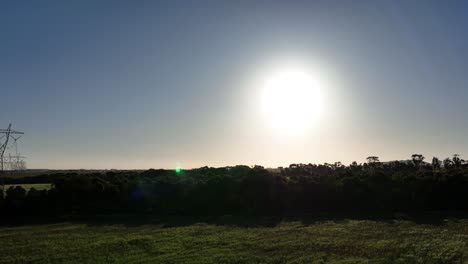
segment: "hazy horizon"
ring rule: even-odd
[[[287,166],[292,163],[365,162],[366,157],[374,155],[385,161],[405,159],[418,152],[430,159],[435,156],[441,159],[457,154],[468,157],[467,86],[468,50],[467,3],[460,1],[444,3],[437,1],[268,1],[199,1],[112,1],[78,2],[68,1],[14,2],[0,3],[0,81],[2,104],[0,129],[13,122],[13,129],[26,132],[18,147],[30,168],[61,169],[123,169],[220,167],[240,164],[270,167]],[[301,98],[302,89],[265,95],[265,79],[277,85],[283,81],[277,77],[292,69],[310,74],[321,96]],[[307,108],[307,104],[320,106],[319,110]],[[269,108],[265,110],[265,99]]]

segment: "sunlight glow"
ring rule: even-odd
[[[275,71],[268,75],[263,85],[262,102],[262,109],[264,113],[271,122],[275,129],[292,134],[297,134],[302,133],[312,125],[318,118],[322,109],[322,100],[319,86],[313,75],[304,68],[298,67],[288,67]]]

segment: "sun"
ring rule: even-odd
[[[263,83],[262,102],[262,111],[276,129],[293,134],[302,133],[312,125],[319,118],[322,108],[322,101],[320,88],[318,83],[312,73],[308,72],[306,68],[296,67],[288,67],[270,73]]]

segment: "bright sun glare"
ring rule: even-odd
[[[305,69],[298,67],[296,68],[287,68],[276,71],[268,75],[263,85],[262,104],[262,108],[264,113],[275,128],[289,134],[295,134],[302,133],[312,125],[319,117],[322,107],[322,102],[320,88],[313,75]]]

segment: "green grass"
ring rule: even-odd
[[[21,186],[27,191],[28,191],[32,188],[34,188],[37,190],[47,190],[51,189],[52,185],[49,183],[42,183],[38,184],[9,184],[5,185],[5,190],[7,190],[12,186]]]
[[[288,221],[256,226],[213,223],[193,222],[182,224],[174,222],[143,221],[123,224],[85,223],[67,223],[14,227],[0,227],[0,263],[468,263],[468,220],[447,221],[436,224],[421,224],[405,221],[340,220],[342,221]]]

